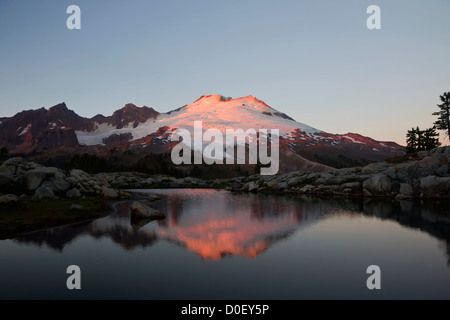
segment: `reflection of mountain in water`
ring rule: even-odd
[[[160,240],[167,240],[196,253],[206,259],[220,259],[224,256],[237,255],[252,258],[264,252],[275,243],[288,237],[300,228],[305,228],[314,223],[333,215],[357,216],[362,213],[369,216],[396,221],[402,225],[424,231],[447,244],[447,255],[450,256],[450,216],[445,213],[449,202],[437,201],[426,203],[380,199],[363,200],[298,198],[275,195],[239,194],[234,195],[225,191],[203,190],[186,190],[160,190],[164,194],[163,199],[154,203],[154,207],[167,214],[167,219],[158,221],[130,220],[129,203],[118,204],[116,213],[87,224],[68,226],[41,231],[20,236],[15,241],[45,245],[62,251],[66,245],[78,237],[87,236],[98,238],[107,237],[128,251],[136,247],[148,247]]]
[[[207,206],[202,206],[195,208],[183,206],[183,199],[175,198],[168,202],[167,212],[170,212],[170,218],[160,223],[158,231],[159,238],[168,239],[181,244],[191,251],[195,252],[206,259],[219,259],[223,256],[230,255],[238,255],[252,258],[267,250],[274,240],[291,233],[301,225],[311,220],[308,214],[302,215],[292,202],[284,202],[276,198],[254,198],[249,201],[234,203],[224,203],[220,197]]]

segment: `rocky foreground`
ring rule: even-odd
[[[272,176],[254,176],[226,179],[204,180],[190,177],[178,179],[162,175],[154,176],[132,172],[91,174],[75,169],[67,171],[56,168],[43,166],[17,158],[7,159],[0,167],[0,203],[10,203],[17,202],[21,199],[35,200],[64,198],[75,199],[88,195],[96,195],[109,199],[129,198],[130,194],[121,189],[160,188],[213,188],[249,192],[264,192],[323,195],[374,197],[417,198],[450,198],[450,147],[441,147],[428,152],[424,151],[402,163],[376,163],[363,167],[330,170],[314,173],[293,172]]]
[[[72,170],[68,172],[54,167],[45,167],[32,162],[26,162],[21,158],[16,158],[7,159],[0,167],[0,192],[7,194],[0,197],[0,203],[10,203],[19,201],[21,199],[29,199],[36,200],[66,198],[73,199],[80,198],[84,195],[91,195],[95,194],[100,195],[107,199],[112,199],[127,198],[131,196],[124,191],[113,188],[107,180],[93,176],[81,170]]]
[[[246,182],[239,190],[284,192],[302,194],[351,196],[372,197],[394,197],[399,199],[412,198],[450,198],[450,173],[449,169],[450,157],[450,147],[444,147],[426,151],[420,151],[405,162],[395,164],[386,162],[374,163],[364,167],[337,169],[316,173],[305,173],[293,172],[273,177],[265,176],[251,177],[240,182]],[[240,186],[234,184],[232,189]]]

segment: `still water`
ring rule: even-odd
[[[450,218],[448,202],[417,203],[409,201],[295,198],[291,196],[246,194],[236,194],[224,191],[194,189],[173,189],[169,190],[139,190],[161,195],[161,200],[151,203],[153,207],[167,214],[167,219],[158,221],[135,221],[130,219],[129,203],[118,203],[114,214],[88,223],[56,228],[22,235],[14,239],[0,241],[0,299],[243,299],[450,299]],[[66,268],[70,265],[78,265],[81,269],[81,290],[68,290]],[[378,265],[381,269],[381,290],[368,290],[366,268],[371,265]]]

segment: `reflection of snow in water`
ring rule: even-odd
[[[290,235],[298,228],[319,219],[325,211],[298,205],[297,201],[287,200],[283,197],[248,194],[234,195],[230,192],[205,189],[182,189],[178,190],[152,190],[148,192],[161,194],[162,199],[152,203],[151,206],[167,214],[167,219],[155,221],[130,218],[130,201],[115,203],[115,209],[111,215],[96,220],[86,225],[75,227],[61,227],[31,234],[18,238],[19,241],[34,242],[47,245],[58,250],[63,250],[63,247],[81,235],[89,235],[95,238],[109,238],[114,242],[120,244],[124,249],[129,250],[138,247],[148,247],[160,240],[166,240],[194,252],[203,258],[217,260],[226,255],[236,255],[252,258],[265,251],[274,243]]]
[[[290,204],[285,204],[274,198],[270,200],[250,195],[251,200],[242,201],[242,197],[233,196],[229,193],[212,190],[198,190],[191,190],[173,191],[158,203],[154,203],[168,216],[165,220],[145,223],[137,227],[130,225],[128,216],[124,214],[120,216],[116,214],[93,222],[90,231],[97,234],[111,233],[114,229],[120,229],[122,233],[131,234],[135,232],[142,236],[139,238],[164,239],[179,244],[206,259],[219,259],[225,255],[239,255],[252,258],[267,250],[273,241],[293,232],[300,222],[294,206]],[[122,212],[126,212],[129,208],[122,208]]]

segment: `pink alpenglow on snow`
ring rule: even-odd
[[[235,129],[225,128],[225,138],[221,130],[214,128],[203,129],[202,121],[194,121],[193,134],[189,131],[182,128],[175,131],[172,135],[171,141],[181,141],[171,150],[171,158],[174,164],[192,164],[191,150],[194,152],[194,164],[224,164],[224,159],[226,164],[245,164],[248,158],[248,164],[254,164],[271,165],[267,167],[261,167],[260,171],[261,175],[273,175],[277,173],[279,169],[279,129],[258,129],[248,128],[245,132],[242,128]],[[247,145],[249,150],[247,158],[246,151]]]

